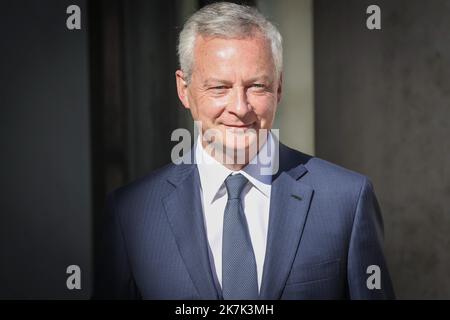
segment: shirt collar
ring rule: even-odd
[[[274,152],[267,153],[267,149],[272,147],[275,142],[270,131],[266,142],[252,161],[239,171],[234,171],[225,167],[219,162],[208,154],[204,149],[200,140],[202,135],[198,135],[194,148],[195,152],[195,162],[198,168],[204,199],[209,204],[213,202],[218,192],[220,191],[227,176],[234,173],[240,173],[246,177],[256,189],[258,189],[262,194],[268,198],[270,195],[272,176],[270,175],[262,174],[262,168],[271,168],[274,162]],[[263,164],[260,158],[261,154],[269,156],[269,164]]]

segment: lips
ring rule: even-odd
[[[232,128],[243,128],[241,129],[249,128],[253,127],[254,123],[249,123],[251,124],[224,124],[224,126]]]
[[[255,123],[250,123],[252,124],[223,124],[224,128],[225,128],[225,132],[235,135],[246,135],[256,130],[255,125]]]

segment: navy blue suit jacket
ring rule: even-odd
[[[383,230],[381,213],[370,181],[364,176],[317,158],[309,156],[280,144],[279,172],[273,177],[270,206],[268,237],[260,295],[260,299],[376,299],[395,298],[383,252]],[[204,225],[200,195],[198,170],[195,164],[170,164],[108,195],[107,200],[107,220],[97,262],[94,298],[190,299],[222,299],[221,290],[214,271]],[[369,289],[366,280],[372,275],[366,271],[371,264],[379,267],[381,288]]]

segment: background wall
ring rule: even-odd
[[[66,8],[73,2],[64,0],[38,1],[11,0],[2,2],[0,24],[0,110],[0,148],[1,152],[0,183],[0,298],[88,298],[90,287],[91,249],[91,182],[90,159],[88,37],[86,30],[70,31],[66,28]],[[82,271],[82,290],[69,291],[66,286],[66,267],[72,264],[79,265]],[[81,8],[85,9],[85,1],[77,1]]]
[[[281,141],[291,147],[312,155],[315,153],[314,129],[314,103],[313,38],[313,0],[285,0],[281,1],[265,0],[257,0],[257,6],[278,28],[283,38],[283,86],[282,99],[277,111],[274,128],[279,128]]]
[[[314,5],[315,74],[316,152],[318,156],[368,175],[372,178],[381,206],[385,222],[386,250],[395,288],[399,298],[450,298],[450,211],[448,203],[450,196],[450,73],[450,2],[445,0],[425,1],[411,0],[377,1],[382,13],[382,30],[370,32],[366,27],[366,9],[373,1],[350,0],[340,1],[315,0]]]
[[[189,113],[181,107],[176,98],[174,74],[177,63],[175,52],[177,35],[186,17],[210,0],[129,1],[123,0],[39,0],[4,0],[0,13],[0,148],[1,152],[0,185],[0,298],[89,298],[95,244],[103,211],[105,193],[158,167],[170,160],[170,132],[179,127],[193,128]],[[450,2],[445,0],[424,1],[406,0],[377,0],[382,12],[382,31],[366,30],[366,7],[373,2],[362,0],[317,0],[281,1],[260,0],[243,2],[256,5],[278,25],[285,40],[284,94],[275,125],[281,128],[281,137],[288,145],[368,175],[373,181],[385,219],[386,252],[398,298],[450,298],[450,213],[447,201],[450,197],[450,148],[447,140],[450,135]],[[77,263],[82,269],[82,291],[69,291],[66,287],[66,266]],[[82,30],[70,31],[66,28],[66,7],[71,4],[80,5],[82,12]]]

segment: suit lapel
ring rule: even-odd
[[[298,180],[308,171],[303,165],[310,158],[303,154],[291,150],[280,143],[280,170],[273,178],[271,196],[268,234],[262,282],[260,293],[260,299],[278,299],[281,295],[294,260],[303,231],[314,189]],[[195,165],[182,165],[176,167],[173,174],[168,180],[174,188],[163,200],[164,207],[181,255],[191,278],[199,294],[202,299],[216,299],[220,297],[215,286],[208,254],[209,247],[205,229],[199,188],[200,184],[198,173]]]
[[[215,287],[210,265],[208,254],[208,242],[204,225],[200,194],[198,173],[195,165],[185,165],[183,164],[176,167],[175,174],[169,180],[175,188],[170,194],[163,199],[164,207],[175,238],[181,255],[191,278],[199,294],[201,299],[218,299],[218,294]]]
[[[286,148],[280,144],[283,150],[280,149],[280,171],[273,179],[272,186],[269,219],[269,224],[263,275],[262,283],[260,294],[260,299],[279,299],[283,290],[294,260],[303,231],[313,193],[313,189],[309,186],[297,180],[307,172],[307,169],[301,164],[297,162],[295,166],[291,167],[287,161],[292,161]]]

